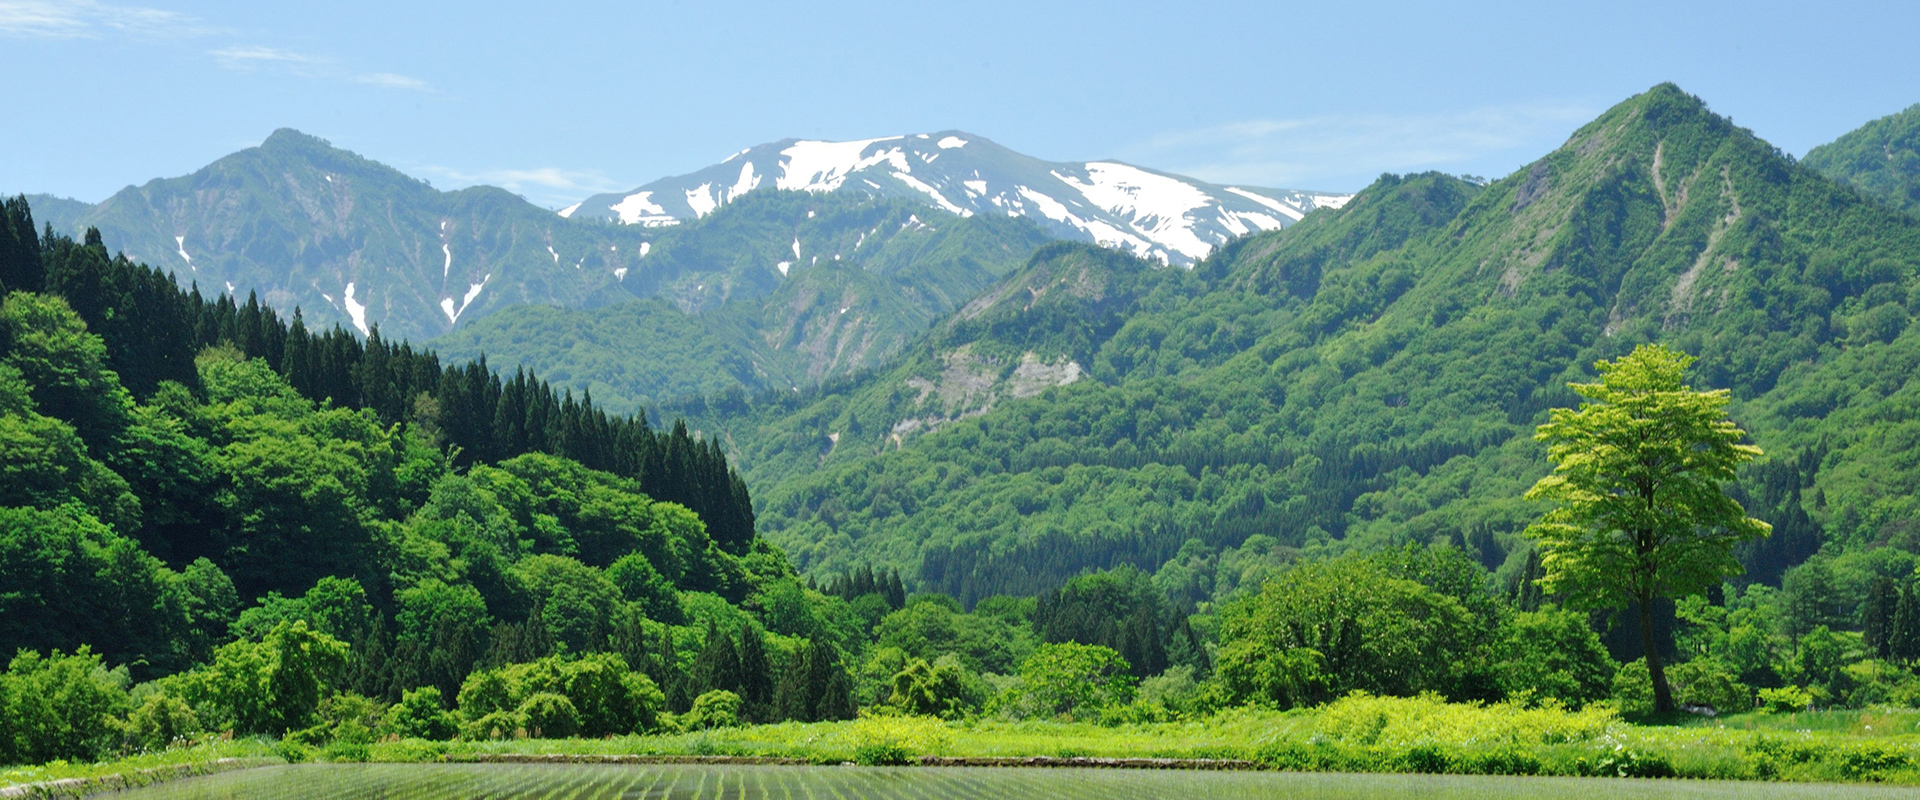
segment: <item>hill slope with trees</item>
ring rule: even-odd
[[[1855,186],[1868,195],[1908,213],[1920,212],[1920,103],[1901,112],[1873,121],[1831,142],[1809,151],[1803,160],[1804,164],[1838,181]]]
[[[1915,421],[1904,400],[1918,341],[1910,330],[1920,258],[1920,226],[1793,161],[1669,85],[1614,107],[1544,159],[1485,188],[1438,174],[1383,178],[1341,210],[1316,212],[1296,227],[1239,241],[1120,312],[1120,323],[1076,358],[1088,378],[896,441],[894,428],[932,400],[900,373],[804,403],[768,400],[755,416],[702,418],[699,425],[727,432],[758,491],[761,528],[809,571],[873,560],[964,598],[1045,589],[1086,568],[1222,561],[1256,532],[1284,551],[1311,554],[1449,540],[1511,577],[1526,567],[1516,534],[1539,510],[1519,497],[1545,468],[1531,431],[1551,407],[1572,404],[1565,383],[1641,342],[1666,341],[1702,358],[1697,385],[1732,388],[1735,417],[1771,456],[1742,473],[1739,494],[1776,534],[1741,551],[1751,579],[1769,583],[1825,546],[1894,564],[1910,561],[1902,539],[1918,473],[1891,453]],[[1066,322],[1018,303],[1007,313],[1031,315],[1006,351],[1019,354]],[[1860,593],[1872,572],[1893,566],[1851,571],[1844,591]]]

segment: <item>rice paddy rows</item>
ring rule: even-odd
[[[850,800],[869,798],[912,800],[1132,800],[1234,798],[1284,800],[1357,800],[1361,798],[1416,797],[1438,800],[1502,800],[1524,798],[1595,798],[1705,800],[1736,797],[1835,800],[1920,797],[1920,791],[1886,787],[1672,781],[1449,776],[1157,771],[1090,769],[813,767],[718,765],[314,764],[262,768],[189,779],[121,794],[125,800],[781,800]]]

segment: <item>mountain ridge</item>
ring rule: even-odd
[[[596,195],[560,211],[563,216],[606,220],[641,226],[667,226],[698,218],[771,181],[776,188],[815,192],[854,191],[880,196],[911,199],[957,215],[987,214],[1025,216],[1060,238],[1089,241],[1169,263],[1190,264],[1233,237],[1286,226],[1318,207],[1337,207],[1348,195],[1239,186],[1219,186],[1118,161],[1048,162],[1021,154],[978,135],[954,130],[836,142],[790,138],[741,150],[718,164],[684,175],[663,178],[626,192]]]
[[[1744,475],[1737,488],[1750,510],[1776,524],[1776,536],[1741,553],[1755,579],[1771,581],[1829,541],[1855,549],[1899,535],[1901,509],[1920,475],[1890,463],[1871,442],[1919,424],[1898,403],[1920,345],[1911,322],[1920,292],[1920,225],[1806,168],[1666,83],[1623,102],[1576,131],[1562,147],[1484,188],[1436,173],[1383,179],[1339,210],[1236,242],[1137,304],[1083,363],[1086,377],[892,443],[891,428],[939,397],[913,391],[906,375],[875,375],[864,387],[734,418],[710,414],[698,424],[726,435],[761,499],[761,528],[805,569],[826,574],[863,562],[899,568],[963,599],[1043,589],[1083,570],[1130,564],[1151,571],[1259,536],[1290,552],[1313,554],[1443,539],[1511,572],[1525,552],[1518,531],[1538,513],[1522,494],[1546,467],[1531,430],[1550,408],[1572,403],[1565,382],[1588,379],[1589,365],[1646,341],[1667,341],[1700,356],[1699,384],[1734,389],[1736,416],[1776,458]]]

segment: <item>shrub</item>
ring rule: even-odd
[[[1286,706],[1301,703],[1297,696],[1313,688],[1316,671],[1324,675],[1330,693],[1363,690],[1381,694],[1410,695],[1425,691],[1451,692],[1460,689],[1484,631],[1461,602],[1412,580],[1394,577],[1379,559],[1349,556],[1298,565],[1269,583],[1258,595],[1230,603],[1221,613],[1221,652],[1217,666],[1227,686],[1236,687],[1236,701],[1260,700]]]
[[[551,692],[535,692],[527,697],[517,709],[529,736],[536,738],[568,738],[577,735],[581,729],[580,714],[571,700],[564,695]]]
[[[1494,650],[1494,672],[1496,682],[1503,693],[1510,695],[1529,692],[1534,696],[1555,698],[1569,705],[1578,706],[1603,699],[1609,695],[1611,679],[1619,670],[1583,615],[1550,607],[1536,612],[1517,613],[1502,626]]]
[[[931,664],[923,659],[913,659],[891,679],[892,689],[887,701],[889,705],[907,714],[934,716],[951,719],[963,716],[980,705],[982,693],[975,686],[976,681],[951,653]]]
[[[0,709],[13,731],[13,760],[35,764],[57,759],[92,760],[104,755],[115,743],[118,726],[117,716],[130,706],[125,669],[106,670],[99,656],[84,646],[70,656],[56,652],[44,657],[33,651],[23,651],[14,658],[0,681],[6,686],[0,697],[6,699],[6,708]]]
[[[884,716],[864,715],[851,725],[847,733],[848,743],[853,746],[856,763],[875,765],[908,763],[919,755],[945,753],[953,744],[952,732],[940,719],[921,716]]]
[[[739,726],[738,716],[742,701],[736,693],[724,690],[712,690],[702,694],[695,699],[691,709],[677,720],[685,731]]]
[[[1127,662],[1115,651],[1106,647],[1073,643],[1043,644],[1020,665],[1020,682],[998,697],[998,708],[1016,717],[1098,717],[1105,708],[1130,702],[1134,690]]]
[[[189,738],[200,731],[198,720],[192,709],[184,701],[164,693],[154,693],[129,714],[127,731],[132,740],[148,750],[158,751]]]
[[[1677,702],[1682,704],[1708,706],[1720,711],[1741,711],[1751,708],[1751,689],[1739,682],[1732,667],[1719,659],[1703,658],[1677,665],[1667,672]]]
[[[1614,678],[1612,685],[1612,696],[1617,706],[1624,714],[1649,714],[1654,708],[1654,692],[1650,672],[1644,659],[1639,659],[1621,666]]]
[[[655,730],[658,725],[657,715],[665,702],[664,695],[646,675],[631,671],[622,657],[604,652],[575,657],[553,656],[541,660],[471,673],[463,683],[458,699],[463,735],[497,739],[529,724],[557,722],[559,718],[535,720],[524,715],[525,704],[533,695],[545,693],[564,697],[575,711],[578,735],[597,737]],[[500,714],[519,714],[516,726],[502,730],[501,726],[515,719]],[[551,710],[555,705],[548,699],[540,709]]]
[[[1787,687],[1760,689],[1758,696],[1763,711],[1777,713],[1791,713],[1809,710],[1815,697],[1807,690],[1793,685]]]
[[[441,691],[437,688],[429,686],[405,692],[400,702],[389,709],[383,726],[386,731],[403,737],[439,741],[453,738],[458,732],[458,721],[455,715],[444,708]]]

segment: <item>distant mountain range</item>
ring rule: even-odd
[[[972,134],[950,132],[841,143],[788,140],[746,150],[721,164],[620,195],[593,197],[556,215],[502,189],[480,186],[449,193],[304,133],[282,128],[258,146],[225,157],[192,174],[129,187],[96,205],[40,195],[30,198],[41,219],[72,235],[96,226],[113,249],[165,269],[211,293],[255,294],[278,309],[301,309],[309,325],[342,325],[425,341],[515,305],[542,305],[582,311],[642,298],[661,298],[684,313],[703,313],[738,300],[756,308],[791,283],[795,296],[833,295],[835,315],[859,305],[839,296],[856,276],[842,269],[830,288],[801,274],[827,260],[863,264],[887,276],[863,295],[903,313],[860,316],[852,340],[831,346],[832,355],[804,359],[764,358],[743,387],[752,390],[861,368],[896,351],[934,315],[947,313],[1050,237],[1097,242],[1167,263],[1188,264],[1235,236],[1283,227],[1317,207],[1339,206],[1346,196],[1213,185],[1113,162],[1056,164],[1021,155]],[[746,196],[782,193],[821,197],[821,203],[765,203],[722,214]],[[955,274],[904,268],[924,246],[935,247]],[[1012,253],[1008,229],[984,221],[1029,222]],[[628,386],[623,396],[658,398],[672,393]],[[811,312],[789,305],[777,328]]]
[[[389,335],[423,340],[502,307],[519,303],[602,304],[632,296],[620,288],[622,275],[639,267],[648,237],[641,231],[567,221],[502,189],[482,186],[445,193],[398,171],[293,130],[282,129],[258,146],[229,155],[190,175],[128,187],[97,205],[34,203],[34,208],[66,233],[97,226],[110,248],[173,273],[208,293],[258,294],[262,301],[284,310],[302,309],[309,325],[346,324],[364,333],[377,323]]]
[[[749,192],[766,187],[814,192],[846,192],[914,200],[956,215],[1020,216],[1031,220],[1057,238],[1091,242],[1172,264],[1191,264],[1233,237],[1285,227],[1316,208],[1341,206],[1350,195],[1212,184],[1114,161],[1074,163],[1046,162],[960,130],[840,142],[788,139],[743,150],[719,164],[686,175],[661,179],[628,192],[598,195],[561,211],[562,216],[610,220],[640,226],[671,225],[704,216]]]

